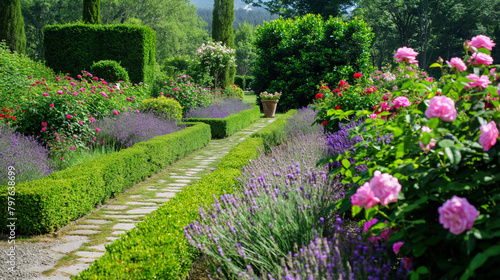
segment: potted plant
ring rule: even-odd
[[[260,98],[263,106],[264,114],[265,117],[274,117],[278,101],[281,96],[281,92],[276,92],[273,94],[267,92],[267,91],[263,91],[265,92],[260,93]]]

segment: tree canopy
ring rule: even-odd
[[[277,14],[286,18],[291,18],[297,16],[301,16],[309,13],[314,14],[319,14],[326,18],[329,16],[339,16],[349,8],[353,6],[358,0],[242,0],[247,4],[251,4],[257,7],[261,7],[267,10],[273,14]]]

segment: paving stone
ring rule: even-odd
[[[170,192],[179,192],[183,190],[184,189],[172,187],[170,188],[165,188],[163,189],[164,191],[167,190]]]
[[[109,214],[122,214],[122,212],[116,211],[109,211],[103,210],[104,213]]]
[[[205,169],[199,168],[191,168],[188,170],[195,171],[202,171]]]
[[[105,224],[111,222],[106,220],[100,220],[88,219],[83,222],[85,222],[93,224]]]
[[[113,218],[122,219],[133,218],[131,219],[135,218],[142,217],[145,215],[104,215],[104,217]]]
[[[119,219],[116,221],[121,222],[138,222],[138,220],[126,219]]]
[[[148,188],[147,190],[150,191],[158,191],[159,189]]]
[[[158,209],[158,206],[152,206],[150,207],[142,207],[134,209],[128,210],[127,213],[134,214],[148,214]]]
[[[184,179],[201,179],[201,177],[197,177],[185,176],[171,176],[171,178]],[[186,173],[188,173],[187,171]]]
[[[176,187],[181,187],[188,186],[187,182],[188,183],[192,181],[188,180],[176,180],[176,182],[181,182],[179,183],[171,183],[166,185]]]
[[[126,202],[126,204],[131,205],[156,205],[155,203],[140,201],[128,201],[130,202]]]
[[[106,237],[106,239],[112,242],[118,239],[120,239],[120,237]]]
[[[165,192],[161,193],[158,193],[157,192],[156,197],[166,197],[171,198],[175,197],[175,192]]]
[[[168,181],[160,179],[159,181],[160,183],[164,183]]]
[[[90,258],[95,259],[100,257],[105,254],[103,253],[105,252],[97,252],[81,251],[77,251],[79,252],[75,252],[75,255],[86,258]]]
[[[91,263],[95,261],[95,259],[89,258],[80,258],[76,260],[83,263]]]
[[[64,243],[58,245],[51,248],[52,251],[64,253],[69,253],[76,250],[81,247],[82,244],[88,242],[89,238],[90,237],[84,236],[75,236],[67,235],[62,238],[68,242]]]
[[[152,201],[160,203],[164,203],[169,201],[170,199],[167,198],[163,199],[158,198],[156,199],[147,199],[147,201]],[[174,192],[172,197],[176,195],[175,194]]]
[[[199,162],[206,162],[211,163],[209,162],[213,162],[216,160],[210,159],[206,159],[204,160],[199,160]]]
[[[141,197],[141,195],[131,195],[130,198],[136,199]]]
[[[91,229],[95,229],[99,228],[99,225],[77,225],[77,227],[82,228]]]
[[[114,231],[110,234],[115,235],[120,235],[125,233],[125,231]]]
[[[113,225],[112,229],[115,230],[128,230],[126,231],[133,229],[135,226],[135,224],[131,223],[118,223],[114,225]]]
[[[105,245],[109,244],[111,243],[104,243],[102,244],[101,244],[93,246],[87,247],[90,249],[92,249],[100,251],[106,251]]]
[[[127,208],[127,206],[123,205],[109,205],[105,206],[106,209],[115,210],[122,210]]]
[[[68,233],[71,234],[93,234],[101,232],[101,231],[96,230],[82,229],[78,229],[80,230],[75,230]]]
[[[88,263],[78,263],[73,265],[64,267],[59,267],[58,270],[59,271],[67,273],[71,275],[76,275],[80,273],[82,271],[88,268],[90,264]]]

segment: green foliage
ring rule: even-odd
[[[8,108],[15,109],[14,105],[18,105],[18,102],[29,86],[35,81],[44,78],[51,80],[55,80],[55,75],[53,71],[42,63],[33,61],[26,56],[11,52],[7,47],[5,42],[0,42],[0,107],[2,106]]]
[[[354,0],[320,0],[322,1],[314,0],[242,0],[247,4],[251,4],[257,7],[261,7],[267,10],[273,14],[277,14],[286,18],[292,18],[296,16],[302,16],[308,14],[318,14],[324,17],[335,16],[340,16],[344,13],[346,13],[348,8],[354,5],[358,1]]]
[[[134,273],[134,279],[170,279],[185,278],[199,254],[197,250],[189,245],[185,237],[183,228],[187,226],[194,220],[198,218],[199,207],[210,206],[215,202],[214,198],[227,193],[233,193],[237,184],[236,178],[241,174],[241,169],[251,159],[256,158],[259,153],[258,147],[262,145],[262,138],[247,138],[230,151],[221,161],[217,169],[196,183],[187,187],[157,210],[154,215],[150,216],[108,247],[106,254],[93,263],[90,268],[81,273],[73,279],[97,279],[126,278],[130,277],[130,273]]]
[[[318,15],[307,15],[299,18],[286,20],[282,18],[265,24],[257,29],[255,42],[257,49],[257,57],[253,71],[254,79],[251,85],[256,94],[264,91],[284,93],[277,107],[277,111],[285,111],[291,108],[299,108],[307,105],[315,98],[315,87],[322,81],[331,84],[337,83],[342,77],[351,77],[356,72],[365,72],[370,66],[369,55],[368,51],[373,35],[363,21],[355,19],[344,23],[340,18],[331,18],[325,21]]]
[[[179,122],[182,118],[182,108],[179,102],[172,98],[168,98],[161,96],[157,98],[150,98],[143,101],[140,105],[140,109],[144,111],[148,111],[150,110],[155,112],[156,114],[164,116],[167,119],[171,119],[175,120]]]
[[[186,74],[188,69],[189,69],[191,62],[191,58],[187,55],[183,55],[179,56],[175,56],[170,58],[165,59],[162,65],[162,71],[166,72],[168,76],[175,77],[177,77]]]
[[[129,77],[127,72],[118,62],[111,60],[102,60],[94,63],[90,68],[90,72],[94,75],[110,83],[116,83],[120,81],[128,81]]]
[[[151,28],[144,26],[122,25],[88,25],[77,23],[79,24],[54,25],[44,26],[44,43],[45,45],[47,65],[58,72],[69,73],[74,76],[84,70],[89,69],[95,61],[104,60],[110,60],[121,61],[121,65],[128,70],[130,78],[133,83],[143,82],[147,83],[151,83],[154,75],[155,59],[155,33]]]
[[[236,99],[244,100],[244,92],[241,88],[234,84],[230,84],[223,90],[223,94],[225,98]]]
[[[21,7],[20,0],[5,0],[0,2],[0,41],[6,40],[7,44],[11,50],[23,54],[26,52],[26,39],[24,27],[24,22],[23,17],[21,11]]]
[[[124,149],[115,153],[104,155],[94,160],[80,164],[59,172],[54,172],[49,176],[39,180],[16,185],[16,210],[16,214],[25,218],[16,222],[16,230],[19,234],[28,235],[40,234],[52,232],[66,225],[71,221],[90,213],[96,205],[103,203],[110,197],[128,188],[134,184],[163,169],[185,155],[206,146],[210,139],[210,130],[208,125],[199,123],[180,131],[167,135],[156,137],[149,141],[136,144],[131,148]],[[0,213],[2,232],[5,232],[7,221],[7,211]],[[7,188],[0,188],[0,202],[7,205]]]
[[[234,80],[234,84],[241,88],[242,89],[246,89],[246,83],[245,76],[242,76],[236,75]]]
[[[173,79],[169,81],[164,81],[159,94],[167,97],[171,97],[178,101],[182,105],[183,115],[188,111],[193,108],[194,109],[200,106],[205,105],[209,105],[211,101],[211,98],[208,90],[199,86],[199,85],[194,83],[193,79],[189,76],[184,75]]]
[[[193,122],[203,122],[209,124],[211,128],[212,138],[217,139],[225,138],[246,127],[255,121],[260,118],[260,110],[258,107],[254,107],[254,108],[242,111],[240,113],[231,115],[223,119],[219,119],[215,118],[214,119],[198,118],[187,118],[186,121]]]
[[[100,11],[100,0],[84,0],[83,7],[83,21],[84,23],[93,24],[101,24]]]
[[[255,31],[254,27],[250,24],[245,22],[239,25],[239,28],[235,31],[236,65],[236,73],[239,75],[245,75],[249,74],[251,70],[251,66],[254,61],[256,56],[255,51],[255,47],[252,43],[254,40],[255,34],[254,36]]]
[[[266,152],[269,152],[271,148],[278,145],[284,141],[287,136],[284,129],[287,123],[287,119],[293,117],[297,110],[293,109],[282,115],[276,118],[276,120],[262,129],[255,133],[250,136],[255,137],[263,138],[264,147]]]
[[[224,87],[232,82],[227,83],[226,77],[228,77],[226,72],[233,68],[235,64],[235,55],[234,57],[235,50],[225,45],[221,42],[213,42],[211,41],[206,44],[202,44],[196,52],[196,57],[192,60],[190,72],[192,76],[199,77],[198,80],[205,80],[205,76],[210,76],[209,80],[212,81],[215,88]]]
[[[234,0],[215,0],[214,5],[212,27],[212,39],[216,42],[222,42],[223,45],[231,49],[235,49],[234,33],[233,29],[234,13]],[[234,82],[235,69],[233,65],[225,65],[223,70],[221,72],[219,80],[220,80],[220,84],[224,87]],[[217,86],[217,78],[215,84]]]

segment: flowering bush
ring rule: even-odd
[[[224,97],[231,99],[238,99],[243,100],[244,98],[244,91],[239,87],[233,83],[225,87],[223,91]]]
[[[214,103],[208,106],[204,107],[198,107],[197,109],[189,111],[185,114],[185,118],[224,118],[230,115],[238,113],[244,110],[250,109],[251,108],[250,104],[244,103],[240,100],[233,100],[229,99]]]
[[[403,257],[407,266],[412,265],[411,277],[445,278],[449,279],[478,277],[491,279],[499,277],[500,234],[498,234],[500,217],[500,173],[498,167],[500,160],[497,127],[500,120],[498,93],[498,73],[487,64],[471,60],[467,64],[467,73],[461,71],[462,65],[456,58],[453,63],[445,64],[441,61],[431,66],[436,67],[450,67],[452,74],[444,75],[438,83],[414,78],[392,93],[392,97],[384,96],[387,100],[386,108],[377,111],[378,117],[370,118],[372,111],[366,110],[336,114],[333,108],[329,112],[331,119],[350,116],[369,117],[352,129],[350,137],[357,136],[362,140],[344,153],[321,161],[325,163],[336,160],[342,164],[333,170],[332,174],[342,174],[344,183],[356,183],[358,187],[352,188],[338,205],[343,212],[351,209],[354,215],[364,211],[366,219],[377,218],[367,229],[367,236],[385,236],[381,241],[396,247],[399,256]],[[488,56],[493,44],[472,46],[469,42],[466,46],[467,53],[462,61],[467,61],[471,58]],[[409,51],[407,56],[394,56],[403,62],[403,67],[415,59],[414,53]],[[405,97],[413,106],[405,106],[407,100],[402,100],[398,109],[396,98]],[[378,141],[379,136],[394,136],[388,141]],[[470,42],[487,41],[483,39],[479,40],[475,36]],[[363,165],[367,168],[360,172],[356,168]],[[355,163],[348,160],[354,157]]]
[[[231,67],[235,67],[235,50],[225,46],[222,42],[210,42],[199,47],[196,53],[196,57],[192,60],[191,69],[192,72],[196,73],[195,75],[202,77],[208,73],[213,83],[214,87],[219,87],[218,86],[221,81],[218,80],[222,74],[227,69]]]
[[[212,97],[210,92],[210,88],[204,88],[200,86],[194,82],[191,76],[184,75],[171,80],[169,82],[165,81],[164,85],[161,89],[160,96],[164,96],[173,98],[181,104],[182,108],[184,114],[191,109],[195,109],[200,106],[205,106],[210,105],[212,101]]]

